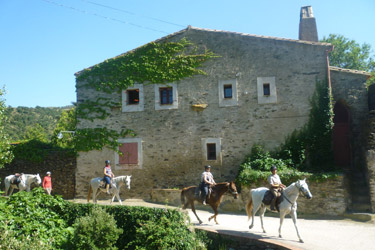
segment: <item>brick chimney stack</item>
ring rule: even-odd
[[[318,36],[316,22],[315,18],[313,15],[312,7],[310,6],[305,6],[301,7],[300,17],[299,32],[299,40],[318,42]]]

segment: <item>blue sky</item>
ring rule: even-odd
[[[0,0],[0,87],[4,86],[7,92],[5,96],[7,106],[46,107],[58,107],[68,105],[76,101],[75,82],[74,73],[161,37],[185,28],[189,25],[196,27],[247,33],[251,34],[298,39],[299,12],[302,6],[311,5],[317,22],[319,39],[332,33],[342,35],[361,44],[366,43],[370,44],[375,55],[375,0],[209,0]]]

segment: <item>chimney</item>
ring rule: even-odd
[[[302,7],[301,8],[300,16],[299,33],[299,40],[318,42],[318,36],[315,17],[313,15],[312,7],[310,6],[304,6]]]

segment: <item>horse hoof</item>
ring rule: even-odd
[[[264,231],[263,229],[263,233],[266,233],[265,229]]]
[[[282,238],[281,234],[280,236],[279,234],[279,238]]]
[[[251,225],[250,224],[249,229],[252,229],[254,227]]]
[[[199,220],[199,224],[202,224],[204,222],[200,221]]]
[[[299,239],[300,243],[304,243],[304,242],[301,238],[300,241]]]

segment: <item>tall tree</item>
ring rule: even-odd
[[[63,111],[55,129],[51,140],[53,143],[61,147],[65,147],[72,148],[74,147],[73,133],[64,133],[62,138],[61,139],[57,138],[57,135],[62,131],[75,131],[77,122],[76,117],[76,108],[72,108],[72,109]]]
[[[5,91],[3,87],[1,90],[0,88],[0,168],[4,167],[4,164],[9,163],[13,160],[14,157],[12,152],[11,149],[10,141],[8,135],[5,131],[5,127],[7,123],[7,118],[5,114],[6,107],[5,104],[5,99],[3,98]]]
[[[322,37],[324,38],[320,41],[330,43],[334,45],[334,49],[329,55],[330,65],[343,68],[361,70],[370,72],[375,70],[375,56],[370,53],[372,53],[370,44],[365,43],[361,45],[354,40],[351,40],[341,35],[331,34],[327,37]]]

